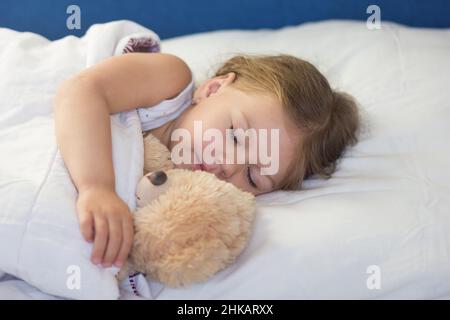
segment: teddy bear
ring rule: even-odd
[[[130,274],[141,273],[147,277],[170,287],[184,287],[196,282],[204,281],[234,262],[246,246],[250,238],[255,212],[255,197],[251,193],[240,190],[231,183],[218,179],[214,174],[198,170],[176,169],[171,161],[170,150],[151,134],[144,136],[144,175],[137,185],[136,200],[137,205],[134,214],[134,243],[127,262],[118,275],[119,281]]]

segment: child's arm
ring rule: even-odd
[[[78,190],[77,209],[82,233],[86,240],[95,241],[91,260],[96,264],[101,263],[105,266],[110,266],[114,263],[120,267],[125,261],[132,246],[133,232],[132,217],[128,207],[115,192],[115,180],[112,159],[112,147],[109,114],[130,110],[138,107],[154,105],[163,100],[176,96],[191,80],[190,70],[182,60],[172,55],[156,53],[131,53],[126,55],[110,58],[84,71],[64,82],[59,88],[54,101],[56,139],[62,156],[72,179]]]

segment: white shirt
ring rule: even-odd
[[[182,92],[181,92],[174,98],[165,100],[151,107],[146,107],[136,108],[142,125],[142,131],[145,131],[155,129],[176,118],[188,107],[192,104],[192,100],[194,89],[194,78],[192,75],[192,80]]]

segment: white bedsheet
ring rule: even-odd
[[[331,180],[311,179],[305,183],[305,190],[298,192],[277,192],[259,197],[255,230],[249,246],[235,265],[221,272],[208,282],[183,289],[163,289],[157,299],[247,299],[378,298],[392,299],[403,298],[445,299],[450,297],[450,92],[450,30],[415,29],[385,22],[380,30],[367,30],[364,22],[348,22],[330,21],[285,28],[277,31],[219,31],[162,41],[162,51],[176,54],[187,62],[199,81],[210,76],[220,61],[234,53],[249,52],[293,54],[309,60],[325,73],[333,87],[353,94],[359,101],[363,112],[364,130],[359,143],[346,152]],[[0,294],[34,298],[36,293],[23,282],[0,281]],[[20,95],[38,94],[27,90],[20,93],[11,93],[11,98],[20,99]],[[379,280],[380,288],[370,286],[370,280]],[[16,61],[18,67],[24,63]]]

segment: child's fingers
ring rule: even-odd
[[[107,243],[108,239],[108,234],[109,230],[108,223],[103,217],[95,217],[95,237],[94,246],[92,254],[92,261],[94,264],[98,264],[102,262]]]
[[[94,237],[93,218],[91,213],[89,212],[83,212],[80,216],[79,214],[79,219],[80,229],[83,236],[86,241],[91,242],[93,241]]]
[[[104,256],[102,265],[105,267],[110,267],[115,260],[119,251],[122,241],[122,230],[121,221],[117,219],[110,218],[108,222],[109,224],[109,237],[105,255]]]
[[[123,223],[122,221],[123,238],[121,246],[119,253],[115,262],[115,265],[119,268],[123,266],[127,258],[132,246],[133,242],[133,236],[134,232],[132,219],[130,215],[130,217],[124,218]]]

